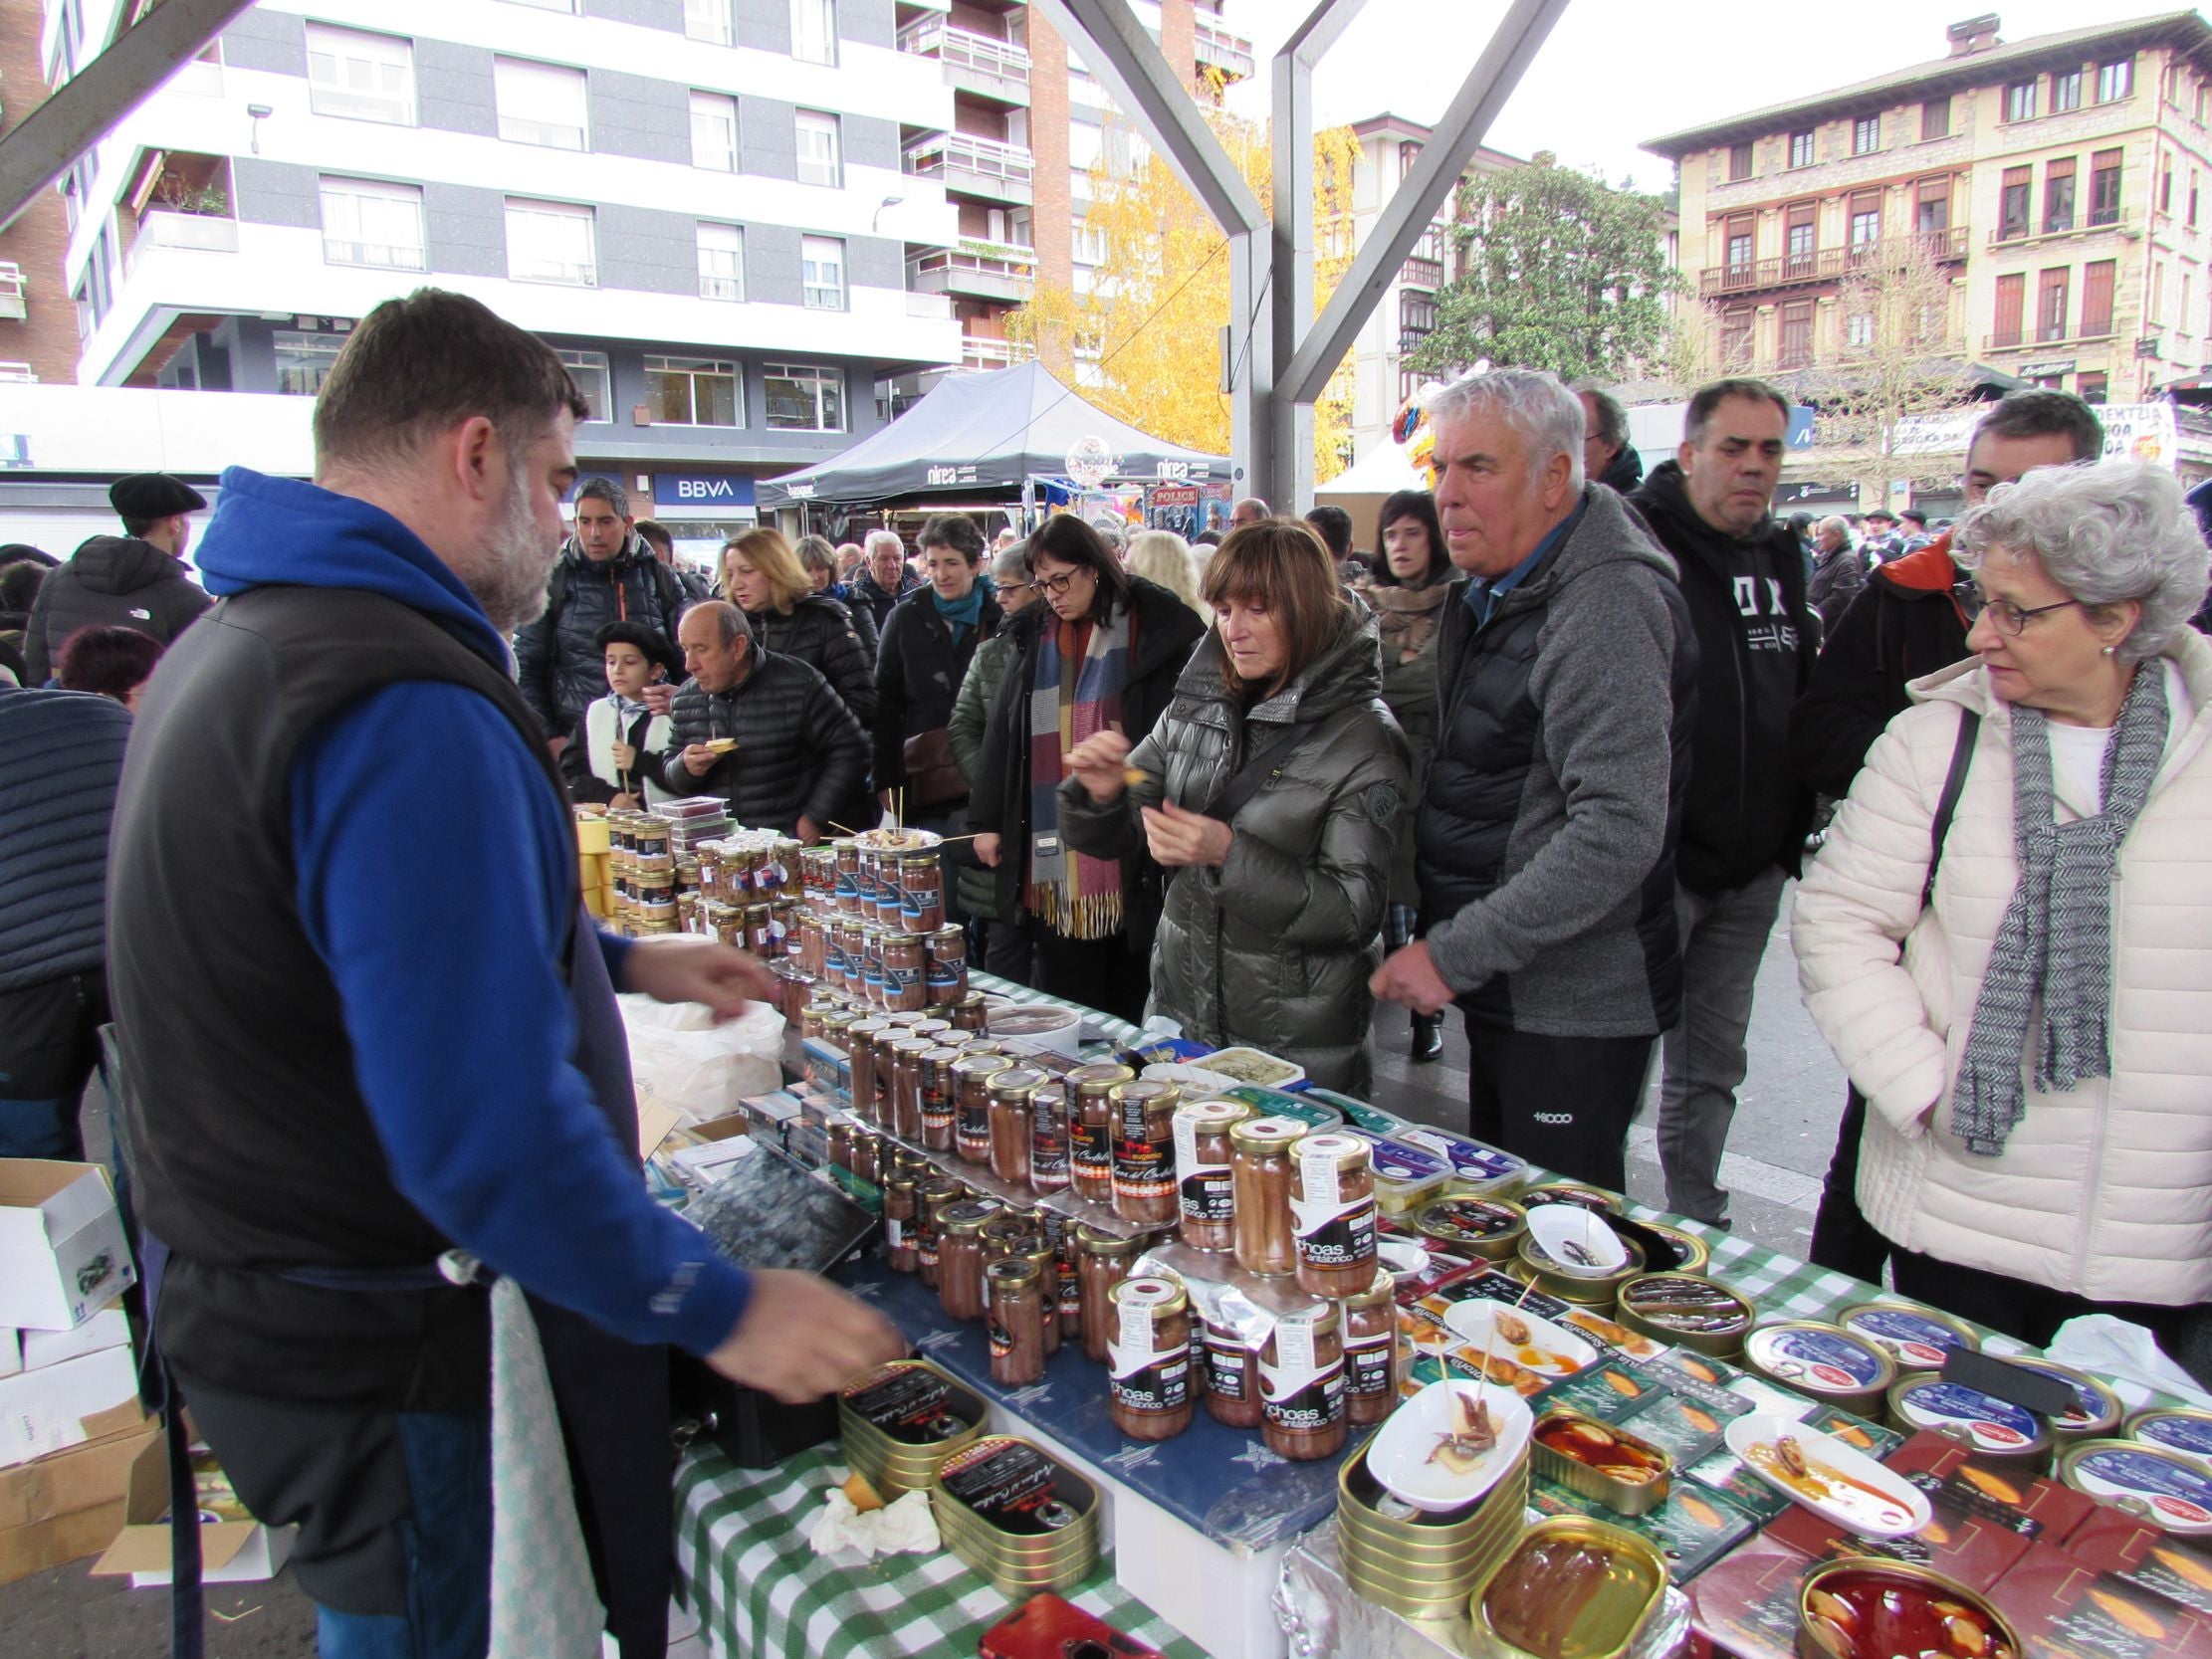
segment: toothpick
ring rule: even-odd
[[[1497,1305],[1492,1301],[1493,1316],[1483,1353],[1478,1380],[1479,1384],[1487,1384],[1491,1381],[1489,1367],[1493,1357],[1494,1346],[1498,1331],[1495,1315],[1498,1310]]]
[[[849,836],[861,833],[830,819],[827,826]]]

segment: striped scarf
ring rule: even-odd
[[[1075,745],[1122,722],[1122,696],[1135,643],[1134,615],[1126,609],[1105,623],[1056,622],[1040,629],[1029,707],[1030,841],[1025,907],[1056,933],[1076,940],[1113,936],[1123,927],[1124,903],[1119,860],[1091,858],[1066,847],[1058,831],[1058,793],[1066,753]]]
[[[2110,933],[2111,890],[2119,847],[2144,806],[2165,746],[2169,715],[2163,665],[2154,659],[2137,670],[2102,761],[2100,814],[2063,825],[2056,823],[2049,733],[2042,712],[2016,705],[2012,712],[2014,849],[2020,874],[1990,952],[1952,1098],[1951,1130],[1976,1155],[1997,1156],[2024,1114],[2022,1074],[2038,998],[2042,1009],[2033,1073],[2037,1092],[2069,1092],[2085,1079],[2109,1077]]]

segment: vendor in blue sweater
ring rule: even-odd
[[[463,1253],[528,1291],[552,1375],[599,1589],[625,1659],[664,1649],[670,1542],[664,1344],[788,1401],[813,1399],[903,1348],[881,1317],[810,1275],[740,1271],[644,1192],[617,986],[734,1015],[770,985],[758,962],[708,939],[614,940],[581,916],[566,800],[536,721],[514,686],[506,639],[543,605],[583,404],[553,351],[469,298],[429,290],[377,307],[354,332],[317,400],[314,485],[230,469],[199,562],[219,606],[168,655],[148,688],[124,769],[111,872],[111,972],[128,1086],[122,1129],[147,1244],[156,1342],[199,1427],[257,1517],[301,1527],[292,1562],[319,1608],[324,1653],[481,1655],[486,1641],[490,1541],[487,1298]]]

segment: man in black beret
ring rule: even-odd
[[[124,534],[92,536],[44,582],[26,624],[23,649],[32,685],[42,685],[50,678],[64,642],[78,629],[89,626],[123,626],[148,634],[166,646],[213,602],[193,580],[181,557],[190,539],[190,514],[208,506],[201,494],[165,473],[122,477],[110,490],[110,500],[121,518]]]

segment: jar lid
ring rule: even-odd
[[[1137,1253],[1143,1242],[1142,1238],[1122,1237],[1082,1223],[1078,1228],[1078,1240],[1083,1248],[1093,1254],[1111,1256]]]
[[[925,1055],[931,1052],[935,1045],[928,1036],[909,1036],[897,1040],[891,1045],[895,1053],[913,1056]]]
[[[886,1184],[889,1189],[904,1189],[911,1193],[917,1189],[919,1182],[915,1175],[904,1173],[896,1173],[889,1177]]]
[[[1007,1256],[990,1263],[985,1267],[985,1278],[996,1288],[1021,1289],[1037,1282],[1040,1277],[1040,1269],[1036,1263],[1022,1256]]]
[[[913,1025],[913,1030],[919,1035],[933,1036],[953,1032],[951,1022],[940,1019],[925,1019]]]
[[[1012,1067],[1011,1059],[995,1054],[971,1054],[954,1065],[955,1076],[967,1078],[988,1078]]]
[[[949,935],[958,935],[965,939],[965,930],[960,924],[949,924],[943,927],[930,931],[929,937],[937,939],[942,939]],[[979,997],[981,993],[970,993]]]
[[[976,1233],[980,1235],[985,1225],[997,1213],[999,1206],[993,1200],[967,1200],[948,1207],[939,1213],[939,1221],[942,1228],[949,1232]]]
[[[951,1176],[937,1175],[924,1178],[919,1189],[921,1196],[932,1198],[957,1197],[963,1189],[963,1183]]]
[[[1395,1281],[1391,1272],[1385,1268],[1379,1270],[1373,1284],[1366,1289],[1340,1299],[1342,1306],[1349,1309],[1363,1310],[1389,1303],[1395,1295]]]
[[[1103,1094],[1109,1092],[1113,1087],[1133,1081],[1136,1075],[1129,1067],[1108,1063],[1092,1063],[1072,1068],[1065,1076],[1068,1083],[1084,1094]]]
[[[933,1046],[927,1048],[920,1058],[934,1065],[944,1065],[959,1061],[965,1051],[956,1047],[943,1047]]]
[[[1340,1323],[1338,1304],[1333,1301],[1320,1301],[1306,1309],[1290,1314],[1279,1316],[1276,1325],[1278,1332],[1284,1325],[1305,1324],[1316,1338],[1336,1333]]]
[[[1288,1119],[1270,1117],[1244,1120],[1234,1125],[1229,1131],[1232,1146],[1253,1151],[1282,1151],[1306,1136],[1305,1126]]]
[[[893,1029],[890,1022],[880,1017],[873,1016],[866,1019],[856,1021],[851,1028],[855,1034],[864,1034],[871,1037]]]
[[[1145,1275],[1126,1278],[1112,1288],[1111,1299],[1118,1306],[1148,1309],[1161,1316],[1187,1311],[1189,1304],[1188,1292],[1182,1284],[1164,1276]]]
[[[991,1087],[995,1094],[1029,1093],[1045,1086],[1050,1080],[1049,1075],[1040,1069],[1023,1066],[1010,1065],[993,1076]]]
[[[1329,1157],[1341,1168],[1355,1168],[1368,1163],[1370,1156],[1369,1143],[1355,1137],[1335,1132],[1308,1133],[1299,1145],[1300,1158]]]
[[[1115,1085],[1109,1092],[1110,1097],[1118,1101],[1129,1100],[1152,1102],[1164,1100],[1171,1104],[1180,1102],[1181,1092],[1177,1085],[1161,1079],[1136,1078],[1130,1081]]]
[[[1189,1122],[1202,1129],[1217,1130],[1231,1126],[1245,1118],[1252,1116],[1254,1109],[1246,1103],[1222,1100],[1206,1100],[1186,1104],[1178,1110],[1178,1119]]]
[[[919,949],[921,945],[921,936],[917,933],[902,932],[885,932],[883,935],[883,943],[887,946],[896,946],[902,948],[911,947]]]

